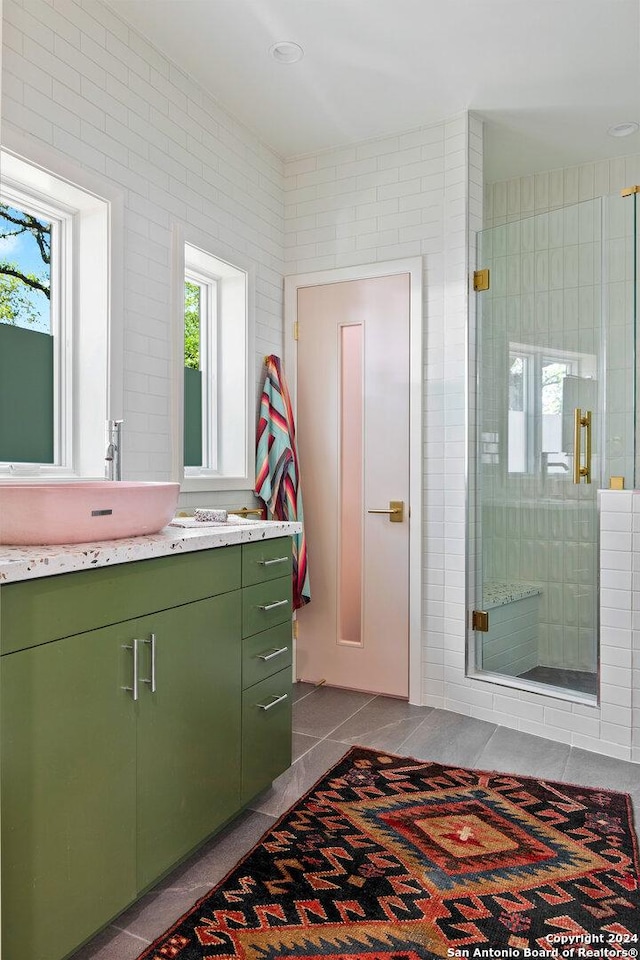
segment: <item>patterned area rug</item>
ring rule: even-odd
[[[279,960],[283,958],[359,960],[415,960],[419,958],[517,956],[580,957],[635,957],[640,931],[639,863],[629,798],[624,794],[510,775],[444,766],[355,747],[270,829],[252,851],[169,931],[142,954],[139,960]],[[503,948],[503,954],[491,953],[488,948]]]

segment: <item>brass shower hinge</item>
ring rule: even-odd
[[[472,610],[472,630],[479,632],[489,632],[489,614],[487,611],[477,610]]]
[[[636,194],[640,194],[640,185],[635,185],[623,188],[620,193],[621,197],[630,196]]]
[[[473,288],[475,292],[480,292],[488,290],[490,287],[490,272],[488,268],[474,271],[473,278]]]

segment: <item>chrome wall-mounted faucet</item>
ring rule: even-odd
[[[120,481],[122,477],[121,445],[123,420],[108,420],[106,423],[106,439],[107,445],[105,459],[105,476],[107,480]]]

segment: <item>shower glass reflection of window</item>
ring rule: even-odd
[[[540,388],[541,410],[541,460],[543,472],[547,474],[569,474],[569,458],[564,450],[563,441],[563,381],[572,371],[570,364],[552,359],[544,358],[541,365]]]
[[[529,458],[531,445],[530,438],[530,427],[528,415],[530,382],[529,369],[529,358],[521,354],[511,353],[509,371],[509,402],[508,425],[508,473],[530,473]]]

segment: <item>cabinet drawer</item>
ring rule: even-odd
[[[242,599],[243,613],[242,619],[243,629],[242,637],[247,637],[265,630],[279,623],[291,621],[292,611],[292,584],[291,577],[281,577],[281,578],[252,586],[244,588],[242,592]]]
[[[291,764],[291,669],[287,668],[255,685],[243,692],[242,721],[242,795],[244,804],[266,787]]]
[[[242,585],[247,586],[279,578],[292,573],[292,545],[290,536],[270,540],[258,541],[244,544],[242,548]]]
[[[162,557],[6,585],[1,587],[0,632],[3,654],[69,636],[238,589],[241,578],[241,546],[193,552],[179,556]]]
[[[285,668],[291,666],[292,656],[292,633],[290,619],[266,631],[244,639],[242,643],[242,684],[245,689]]]

